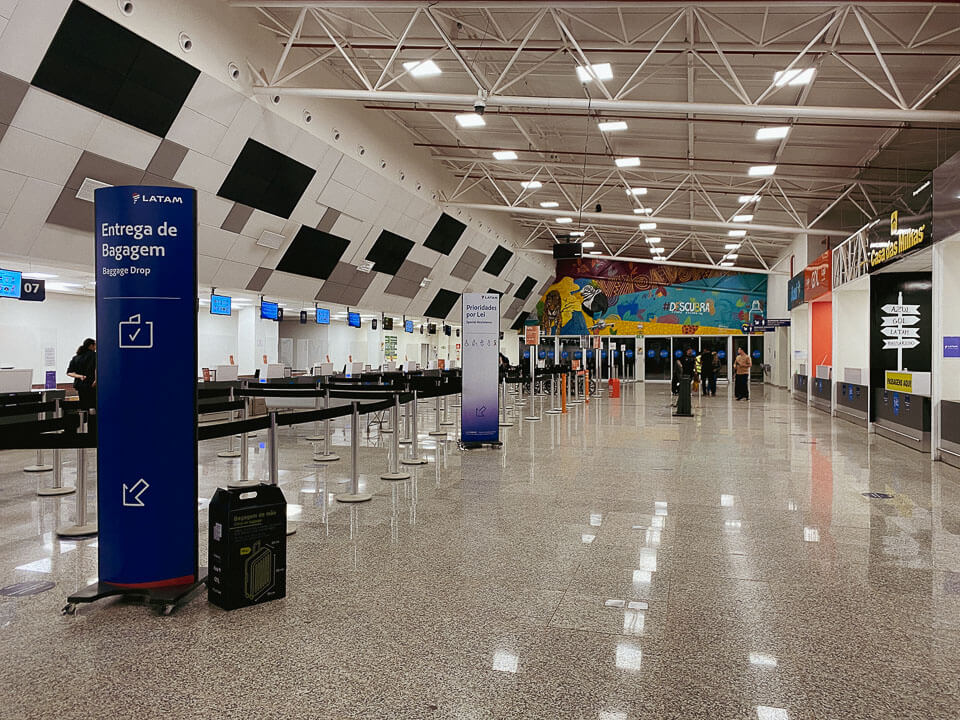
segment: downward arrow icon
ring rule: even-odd
[[[477,417],[485,417],[486,406],[481,406],[483,407],[476,408],[475,412]]]
[[[149,484],[141,477],[132,487],[128,487],[125,483],[123,486],[123,506],[144,507],[144,502],[140,499],[142,494],[149,488]]]

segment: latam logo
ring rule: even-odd
[[[138,202],[149,203],[162,203],[183,204],[183,198],[179,196],[153,195],[142,195],[138,193],[132,193],[133,204],[137,204]]]

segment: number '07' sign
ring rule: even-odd
[[[25,278],[21,280],[21,294],[20,299],[24,301],[45,301],[45,280],[27,279]]]

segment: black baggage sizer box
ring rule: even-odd
[[[218,488],[209,505],[209,554],[208,601],[228,611],[285,597],[286,527],[286,501],[280,488],[266,483],[246,488]]]

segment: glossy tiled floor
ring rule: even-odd
[[[61,618],[65,595],[96,575],[96,542],[59,543],[51,531],[72,512],[74,499],[37,499],[37,477],[21,472],[31,453],[0,454],[0,585],[49,578],[57,587],[36,597],[0,598],[0,716],[15,718],[589,718],[595,720],[674,718],[781,720],[805,718],[956,718],[960,713],[960,472],[794,402],[783,390],[756,390],[749,405],[724,395],[697,403],[694,419],[672,419],[665,386],[624,386],[624,396],[507,429],[504,450],[460,453],[452,442],[426,448],[431,464],[415,470],[413,480],[392,485],[376,479],[387,463],[383,442],[374,431],[363,439],[361,466],[375,499],[359,507],[332,502],[350,468],[343,462],[313,467],[309,443],[289,432],[282,437],[281,479],[297,531],[288,544],[288,598],[227,614],[199,598],[169,618],[123,602],[102,602]],[[223,440],[201,445],[201,497],[237,472],[237,461],[216,458]],[[867,499],[868,491],[890,493],[891,499]],[[252,467],[263,468],[258,449]],[[341,428],[334,443],[347,444]]]

